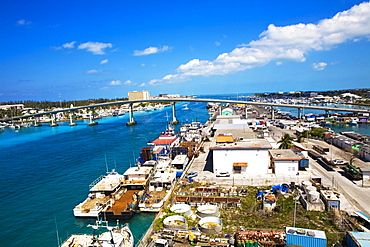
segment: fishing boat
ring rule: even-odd
[[[95,230],[93,235],[85,234],[75,234],[70,236],[61,246],[62,247],[78,246],[79,247],[91,247],[95,246],[106,247],[134,247],[134,238],[128,224],[126,224],[121,228],[117,226],[115,227],[110,227],[106,221],[106,225],[102,225],[103,221],[99,221],[96,225],[87,225]],[[109,231],[101,233],[98,237],[95,232],[100,228],[105,228]]]

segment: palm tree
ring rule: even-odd
[[[292,140],[289,134],[285,134],[280,141],[277,142],[280,143],[279,149],[290,149],[293,145]]]

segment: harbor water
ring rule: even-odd
[[[0,220],[0,246],[26,246],[30,247],[57,246],[59,242],[64,241],[70,234],[92,234],[93,230],[86,225],[95,223],[95,219],[76,219],[73,215],[72,209],[87,197],[90,183],[108,170],[116,169],[119,173],[123,173],[127,168],[134,165],[141,149],[149,141],[157,137],[160,132],[164,130],[171,119],[171,107],[149,112],[135,112],[134,117],[138,125],[126,126],[129,114],[119,117],[107,117],[97,120],[100,124],[93,126],[87,126],[88,121],[78,121],[76,126],[69,126],[68,122],[60,123],[58,127],[51,127],[45,124],[41,127],[22,128],[18,130],[7,129],[0,134],[0,176],[1,198],[0,209],[2,213]],[[180,122],[177,128],[186,122],[199,121],[204,124],[209,117],[205,103],[194,103],[176,104],[177,118]],[[134,215],[131,219],[119,223],[128,222],[137,242],[147,230],[154,218],[155,214],[142,213]],[[353,126],[332,126],[336,132],[351,130],[370,135],[370,128],[368,124]],[[232,96],[218,96],[205,96],[203,98],[236,99],[236,95]]]
[[[46,124],[40,127],[22,128],[18,130],[7,129],[0,134],[0,165],[1,175],[0,179],[1,197],[0,210],[3,214],[0,218],[0,246],[26,246],[31,247],[58,246],[58,241],[64,241],[69,235],[83,233],[92,234],[93,230],[86,225],[95,223],[95,219],[76,219],[73,215],[72,209],[87,197],[90,183],[100,176],[106,174],[107,170],[115,169],[122,174],[127,168],[134,165],[142,147],[146,146],[147,142],[157,137],[167,126],[167,120],[171,121],[171,107],[149,112],[135,112],[134,115],[137,125],[127,127],[128,114],[121,117],[108,117],[96,120],[100,123],[94,126],[87,126],[88,121],[77,121],[78,126],[68,127],[69,122],[59,123],[59,127],[51,127]],[[199,121],[203,123],[208,119],[208,115],[205,103],[189,103],[185,108],[183,103],[176,105],[177,115],[180,124],[193,121]],[[128,222],[137,242],[147,230],[154,218],[155,214],[145,213],[136,214],[130,219],[122,223]]]

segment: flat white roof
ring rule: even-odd
[[[311,237],[317,238],[326,239],[326,236],[324,231],[308,229],[301,228],[287,227],[286,228],[286,234],[289,235],[295,235]]]

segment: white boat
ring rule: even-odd
[[[167,201],[170,195],[176,180],[176,169],[170,165],[170,160],[159,160],[155,171],[151,177],[149,183],[149,187],[148,189],[141,199],[138,205],[140,212],[159,212],[163,205],[165,201]]]
[[[122,190],[120,185],[122,180],[124,180],[124,176],[119,174],[113,171],[104,176],[101,176],[92,183],[90,185],[90,192],[87,198],[82,202],[77,205],[73,210],[74,216],[77,217],[98,217],[103,210],[107,208],[111,204],[113,199],[111,195],[114,195],[118,193]]]
[[[105,228],[109,231],[101,234],[99,236],[86,234],[75,234],[70,236],[61,246],[62,247],[78,246],[79,247],[91,247],[95,246],[106,247],[134,247],[134,238],[128,224],[125,224],[122,228],[116,227],[111,227],[107,225],[99,225],[103,223],[101,222],[94,225],[88,225],[94,229],[94,234],[97,229],[101,228]]]
[[[98,241],[102,247],[133,247],[134,245],[134,240],[133,235],[130,229],[129,228],[128,224],[124,224],[126,225],[121,229],[113,227],[108,227],[109,232],[107,232],[103,233],[99,236]]]
[[[352,117],[350,121],[347,123],[350,125],[357,125],[358,123],[358,118]]]

